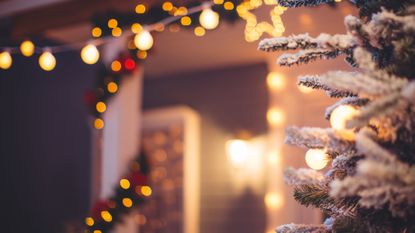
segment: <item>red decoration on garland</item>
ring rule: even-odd
[[[135,69],[136,65],[135,61],[131,58],[126,58],[123,63],[124,67],[125,70],[128,71],[133,71]]]

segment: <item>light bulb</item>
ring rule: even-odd
[[[12,63],[12,58],[9,52],[7,51],[3,51],[5,52],[0,53],[0,68],[3,69],[9,69],[11,67]]]
[[[200,23],[205,29],[209,29],[209,30],[213,29],[217,27],[219,23],[219,14],[215,12],[211,9],[209,8],[205,8],[200,15],[199,19]]]
[[[39,64],[42,69],[46,71],[50,71],[54,69],[56,65],[56,60],[52,53],[46,51],[44,52],[43,52],[39,58]]]
[[[33,55],[34,53],[35,46],[34,45],[30,40],[26,40],[22,42],[20,46],[20,50],[23,55],[27,57],[29,57]]]
[[[154,41],[152,36],[147,30],[143,30],[137,34],[136,35],[134,38],[134,43],[138,49],[143,50],[149,50],[153,45]]]
[[[315,170],[319,170],[324,168],[327,164],[329,160],[329,158],[325,151],[320,149],[310,149],[306,152],[305,159],[305,160],[308,166],[313,169]]]
[[[98,60],[100,56],[99,52],[95,45],[91,44],[89,44],[82,48],[81,53],[81,57],[83,61],[87,64],[95,64]]]
[[[346,122],[351,119],[358,114],[358,110],[355,108],[349,105],[341,105],[339,106],[333,110],[330,116],[330,123],[332,127],[336,130],[343,130],[347,129]]]
[[[277,107],[273,107],[268,110],[266,115],[268,123],[271,125],[269,126],[273,126],[273,127],[282,125],[285,121],[285,115],[282,109],[281,109]]]
[[[268,87],[272,90],[280,90],[285,87],[285,80],[284,76],[280,73],[274,72],[270,72],[267,76],[266,80]]]
[[[279,193],[274,192],[270,192],[266,194],[264,198],[264,201],[267,207],[271,209],[277,209],[283,206],[284,202],[283,196]]]
[[[231,162],[235,165],[241,165],[245,163],[248,159],[249,155],[249,146],[246,140],[233,139],[235,140],[229,140],[226,145],[229,158]]]

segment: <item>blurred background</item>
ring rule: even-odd
[[[290,125],[323,127],[329,125],[324,119],[324,109],[331,103],[324,93],[296,87],[296,76],[303,74],[317,74],[336,69],[348,69],[342,58],[287,68],[276,66],[277,53],[267,53],[256,50],[259,40],[277,35],[285,36],[307,32],[314,37],[323,32],[335,34],[344,32],[343,16],[356,13],[351,4],[340,2],[328,6],[282,10],[272,2],[252,1],[216,1],[207,5],[197,1],[173,1],[166,5],[164,1],[100,0],[0,0],[0,65],[1,107],[2,201],[2,232],[83,232],[88,228],[92,232],[164,232],[179,233],[272,232],[276,225],[287,223],[320,223],[324,217],[317,210],[302,208],[292,197],[292,190],[283,183],[282,171],[287,167],[306,167],[304,150],[283,145],[284,128]],[[112,217],[110,221],[100,212],[94,217],[98,204],[104,200],[114,200],[123,177],[130,172],[131,163],[140,153],[146,157],[149,169],[144,187],[151,187],[144,203],[137,204],[137,209],[116,216],[115,207],[106,206]],[[199,20],[200,11],[188,19],[183,19],[193,6],[196,10],[211,9],[219,14],[219,24],[212,29]],[[80,58],[80,49],[89,42],[99,47],[100,59],[90,66]],[[135,36],[148,29],[154,41],[150,50],[130,48]],[[18,48],[24,40],[30,40],[35,46],[34,55],[27,57]],[[249,27],[260,22],[268,22],[269,33],[261,34]],[[49,50],[57,63],[47,71],[50,60],[38,61]],[[114,225],[104,229],[93,228],[101,221],[108,224]],[[177,20],[169,24],[155,23],[168,17]],[[7,67],[8,58],[3,52],[11,53],[12,65]],[[187,6],[185,13],[176,13],[181,6]],[[140,23],[130,30],[131,22]],[[277,17],[269,13],[278,11]]]

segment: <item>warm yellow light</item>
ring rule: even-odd
[[[26,40],[22,42],[20,46],[20,50],[23,55],[27,57],[29,57],[33,55],[34,53],[35,46],[34,45],[30,40]]]
[[[183,26],[189,26],[191,23],[192,22],[190,17],[189,16],[185,16],[181,18],[180,21]]]
[[[314,90],[310,87],[305,86],[301,85],[298,85],[298,88],[300,92],[307,94],[312,92]]]
[[[268,155],[268,162],[271,164],[280,164],[281,157],[279,153],[276,151],[272,151],[274,152],[269,152]]]
[[[266,194],[264,198],[264,201],[267,207],[271,209],[277,209],[282,207],[284,203],[284,201],[283,196],[279,193],[274,192],[270,192]]]
[[[223,4],[224,0],[214,0],[214,2],[213,0],[214,4],[221,5],[219,4]]]
[[[336,130],[343,130],[347,129],[346,125],[348,120],[350,120],[355,116],[358,114],[358,110],[355,108],[349,105],[341,105],[334,109],[330,116],[330,123],[332,127]]]
[[[242,165],[248,160],[249,154],[249,145],[247,141],[238,139],[235,139],[227,141],[226,146],[228,156],[233,165]]]
[[[56,60],[52,53],[51,53],[47,51],[45,52],[43,52],[39,58],[39,61],[38,61],[41,68],[46,71],[50,71],[54,69],[56,65]]]
[[[306,152],[305,159],[305,160],[308,166],[313,169],[318,170],[323,169],[327,164],[329,160],[329,157],[324,150],[318,149],[310,149]]]
[[[110,28],[114,28],[118,26],[118,21],[117,20],[112,18],[113,19],[108,20],[108,27]]]
[[[176,16],[182,16],[187,15],[188,11],[189,10],[185,7],[184,6],[180,7],[175,10],[173,15]]]
[[[94,224],[94,222],[93,218],[89,217],[88,216],[85,220],[86,225],[91,226],[95,225]]]
[[[199,19],[200,23],[204,28],[209,30],[214,29],[218,26],[219,22],[219,14],[215,12],[211,9],[209,8],[205,8],[200,15]]]
[[[234,4],[232,2],[228,1],[224,3],[224,9],[229,10],[233,10],[234,8]]]
[[[130,183],[129,180],[125,179],[121,179],[120,182],[120,187],[124,189],[128,189],[130,187]]]
[[[195,35],[200,37],[205,35],[206,32],[204,28],[200,26],[196,26],[198,27],[195,27],[194,32]]]
[[[123,205],[128,208],[130,208],[131,207],[133,203],[131,199],[129,198],[123,198],[122,201]]]
[[[81,57],[83,61],[87,64],[95,64],[98,60],[100,56],[99,52],[96,46],[92,44],[89,44],[82,48],[81,53]]]
[[[91,31],[92,36],[96,38],[101,36],[102,35],[102,31],[101,28],[97,27],[94,27]]]
[[[112,220],[112,216],[108,211],[104,210],[105,211],[101,211],[101,216],[103,220],[107,222],[111,222]]]
[[[106,111],[106,104],[103,102],[101,101],[97,103],[96,106],[96,110],[100,113],[102,113]]]
[[[283,124],[285,120],[285,115],[283,111],[279,108],[275,107],[271,108],[267,111],[267,119],[268,123],[272,126],[279,126]]]
[[[111,65],[111,69],[115,72],[116,72],[120,71],[122,67],[121,62],[120,62],[117,60],[116,60],[112,62]]]
[[[173,9],[173,5],[172,3],[167,1],[168,2],[164,2],[162,5],[162,9],[165,11],[171,11]]]
[[[104,121],[102,119],[98,118],[94,120],[94,127],[97,129],[102,129],[104,126]]]
[[[102,231],[100,230],[94,230],[93,233],[102,233]]]
[[[284,88],[286,84],[285,78],[283,75],[283,74],[275,72],[270,72],[267,76],[266,80],[268,87],[272,90],[280,90]]]
[[[135,12],[138,14],[144,14],[146,10],[146,6],[143,4],[138,4],[135,8]]]
[[[343,0],[335,0],[335,2],[341,2]]]
[[[139,33],[143,28],[141,24],[137,23],[133,23],[131,26],[131,31],[134,33]]]
[[[147,186],[142,186],[141,189],[141,193],[145,196],[150,196],[152,194],[152,190],[151,187]]]
[[[146,59],[148,54],[147,53],[146,51],[138,51],[137,53],[137,57],[140,59]]]
[[[116,37],[120,37],[122,34],[122,29],[118,27],[114,27],[116,28],[113,28],[111,32],[112,34],[112,36]]]
[[[11,67],[12,63],[12,58],[9,52],[7,51],[3,51],[5,52],[0,53],[0,68],[3,69],[9,69]]]
[[[109,82],[107,86],[107,89],[109,93],[116,93],[118,89],[118,85],[114,82]]]
[[[141,50],[150,50],[153,45],[154,41],[152,35],[147,30],[143,30],[134,36],[134,42],[137,48]]]

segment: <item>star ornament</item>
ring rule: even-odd
[[[270,36],[277,37],[281,36],[285,30],[285,28],[282,21],[281,16],[287,8],[279,5],[277,3],[275,0],[249,0],[244,2],[237,6],[237,12],[240,17],[246,21],[245,32],[245,39],[249,42],[253,42],[257,40],[265,33],[269,34]],[[272,24],[268,22],[258,22],[255,15],[249,11],[259,8],[263,4],[267,5],[274,6],[270,13]]]

